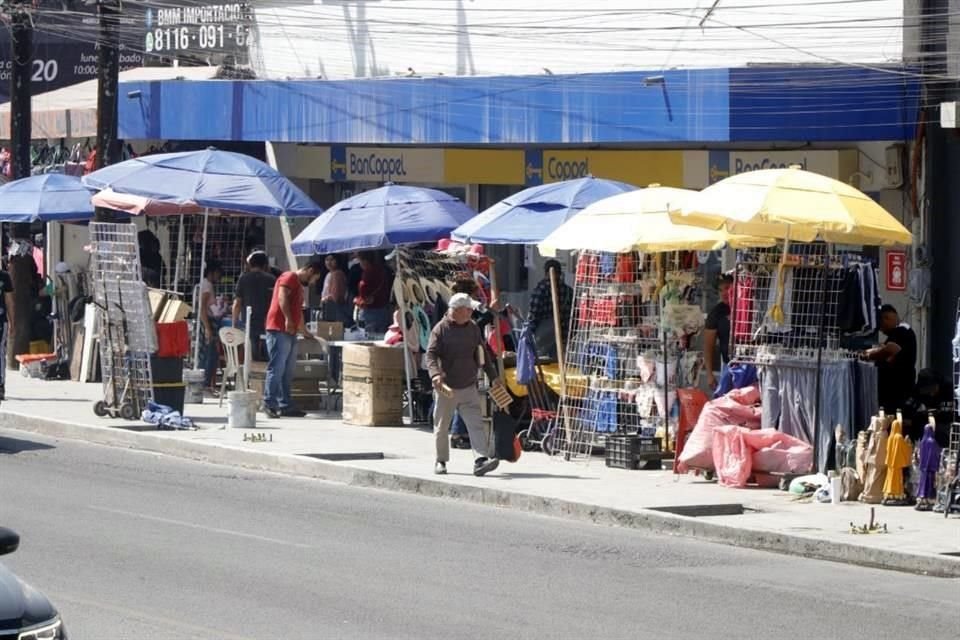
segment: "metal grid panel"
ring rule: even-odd
[[[567,381],[566,392],[561,399],[555,450],[567,459],[590,460],[595,446],[602,446],[606,434],[632,434],[665,439],[676,429],[677,388],[696,385],[702,364],[702,352],[690,349],[693,339],[704,327],[702,280],[694,254],[684,253],[646,255],[635,253],[615,254],[582,251],[578,259],[573,308],[564,360]]]
[[[136,226],[132,224],[100,223],[90,223],[91,276],[94,301],[98,309],[99,343],[105,403],[110,407],[118,409],[125,404],[132,405],[137,416],[153,397],[150,355],[156,349],[157,339],[145,285],[142,281]]]
[[[846,358],[850,355],[845,348],[847,341],[860,335],[866,335],[876,328],[876,305],[869,305],[863,331],[841,330],[839,319],[841,293],[848,270],[857,268],[862,264],[876,272],[871,263],[863,261],[858,254],[835,251],[826,243],[790,244],[785,256],[783,247],[739,251],[733,291],[733,307],[731,327],[732,360],[745,363],[761,363],[778,355],[812,355],[822,347],[825,359]]]

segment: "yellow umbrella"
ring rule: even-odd
[[[555,255],[557,250],[578,250],[620,253],[632,251],[659,252],[690,250],[715,250],[727,245],[738,247],[767,247],[776,243],[772,239],[733,235],[722,229],[712,229],[673,223],[669,211],[683,207],[697,192],[688,190],[651,185],[647,188],[616,195],[596,202],[563,224],[540,243],[538,249],[542,255]]]
[[[731,233],[770,237],[800,242],[822,241],[841,244],[883,245],[909,245],[912,241],[912,234],[888,212],[867,195],[849,185],[822,175],[791,167],[787,169],[773,169],[748,172],[727,178],[705,189],[682,206],[670,211],[674,222],[711,229],[724,229]]]

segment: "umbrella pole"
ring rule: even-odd
[[[826,322],[826,302],[830,268],[833,251],[833,244],[828,244],[825,256],[821,281],[820,309],[821,309],[817,339],[817,357],[816,388],[813,435],[814,436],[813,449],[814,471],[825,472],[825,465],[821,466],[819,461],[820,449],[822,398],[822,369]]]
[[[555,268],[550,268],[551,299],[553,310],[553,316],[555,339],[559,372],[560,376],[561,398],[567,399],[566,373],[562,339],[562,328],[560,317],[558,273]],[[572,454],[573,442],[565,405],[560,417],[563,422],[563,430],[567,445],[568,457]]]
[[[408,400],[408,413],[411,425],[415,424],[414,411],[414,399],[412,385],[412,374],[411,370],[416,370],[416,363],[411,354],[407,340],[407,334],[404,292],[404,288],[402,284],[403,279],[400,256],[402,249],[398,247],[395,251],[396,268],[395,277],[401,284],[401,286],[396,287],[398,302],[401,334],[403,341],[405,380]]]
[[[196,314],[196,323],[194,353],[194,369],[199,369],[200,338],[202,323],[201,314],[207,311],[199,307],[202,303],[202,294],[199,293],[199,286],[197,289],[197,299],[194,300],[194,307]],[[202,280],[204,276],[204,272],[206,268],[206,246],[207,240],[209,209],[204,209],[204,218],[201,254],[200,275]]]
[[[180,214],[179,219],[177,245],[177,249],[174,268],[174,278],[172,290],[179,295],[180,272],[184,249],[185,240],[184,219],[184,215]]]
[[[664,427],[663,450],[670,451],[669,417],[671,410],[669,403],[669,336],[665,320],[666,310],[666,303],[664,297],[660,296],[661,318],[661,327],[663,347],[664,381],[663,398],[664,396],[664,413],[663,417]]]

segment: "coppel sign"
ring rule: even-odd
[[[591,173],[589,159],[585,157],[581,159],[563,159],[553,156],[549,156],[545,164],[547,177],[547,182],[556,182],[588,177]]]

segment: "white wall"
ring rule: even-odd
[[[491,75],[561,73],[666,69],[676,67],[731,67],[750,63],[818,63],[841,62],[874,63],[897,61],[903,58],[904,0],[880,0],[868,3],[810,0],[776,3],[771,0],[722,1],[699,28],[712,2],[683,0],[551,0],[315,0],[312,6],[300,4],[256,10],[260,43],[252,58],[259,74],[266,77],[323,77],[329,79],[405,75],[412,69],[417,75]]]

